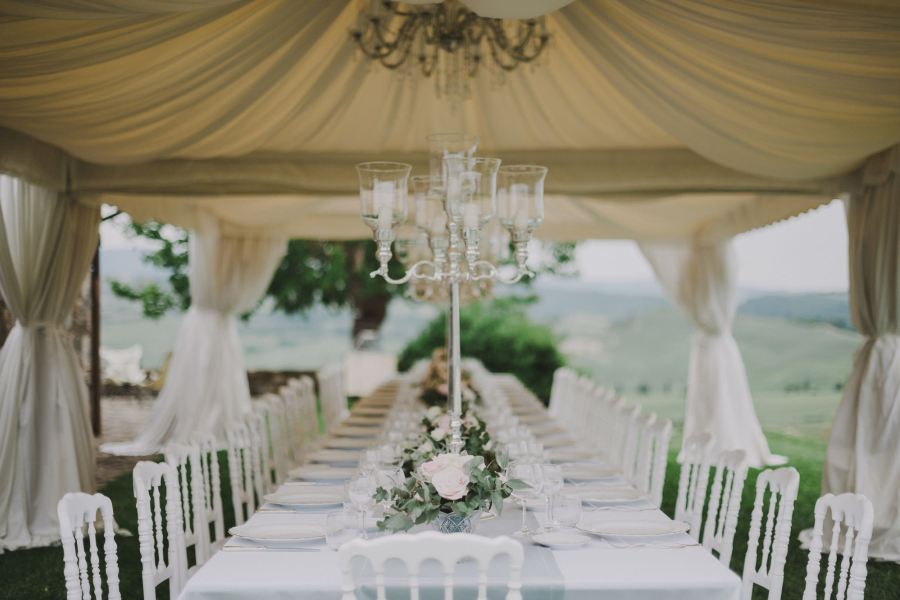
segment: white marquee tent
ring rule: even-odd
[[[890,0],[750,3],[725,0],[464,0],[483,15],[524,17],[547,13],[553,41],[542,64],[509,75],[501,86],[484,76],[474,80],[471,97],[454,110],[425,80],[415,85],[361,59],[347,36],[360,6],[351,0],[0,0],[0,226],[0,289],[18,324],[0,354],[0,549],[42,544],[56,536],[55,503],[64,492],[93,487],[93,454],[83,382],[62,326],[96,243],[99,204],[115,204],[137,219],[156,219],[193,230],[191,281],[196,302],[182,324],[170,377],[149,430],[125,451],[144,452],[196,429],[215,429],[250,403],[233,317],[262,293],[288,238],[353,239],[369,235],[357,217],[355,162],[375,158],[407,160],[422,169],[427,132],[461,130],[480,133],[485,154],[549,166],[547,219],[539,234],[547,239],[628,238],[638,240],[665,288],[697,327],[689,377],[686,431],[713,430],[722,444],[745,448],[756,465],[774,462],[756,419],[739,351],[730,332],[735,309],[732,236],[796,215],[841,195],[848,199],[852,310],[856,326],[866,337],[837,415],[826,462],[825,491],[862,491],[876,503],[876,529],[870,555],[900,559],[900,281],[900,6]]]

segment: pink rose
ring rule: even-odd
[[[440,496],[448,500],[458,500],[466,495],[469,478],[467,474],[460,468],[454,465],[450,465],[440,470],[433,475],[431,483]]]

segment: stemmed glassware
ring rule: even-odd
[[[528,500],[539,497],[542,481],[540,469],[540,465],[528,462],[515,462],[510,465],[508,473],[509,478],[519,480],[528,487],[512,491],[512,496],[522,505],[522,515],[521,528],[512,535],[521,537],[528,537],[532,532],[526,527],[527,505]]]
[[[346,490],[347,496],[351,504],[358,514],[359,529],[363,538],[367,538],[366,524],[365,522],[367,511],[373,507],[375,502],[374,498],[377,487],[377,482],[375,477],[370,474],[363,474],[348,481],[346,485]]]

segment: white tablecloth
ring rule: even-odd
[[[564,598],[580,599],[609,598],[633,600],[654,599],[689,600],[738,600],[740,579],[702,547],[670,548],[614,548],[602,539],[596,539],[583,549],[551,551],[563,579]],[[226,600],[339,599],[340,577],[336,553],[326,549],[319,551],[278,551],[255,549],[238,550],[232,545],[212,557],[189,581],[181,597],[185,600]],[[325,520],[322,514],[288,514],[281,512],[260,512],[252,517],[252,522],[262,524],[302,520],[306,522]],[[591,513],[591,518],[667,518],[659,510],[623,514]],[[518,512],[511,505],[504,513],[502,521],[508,524],[510,532],[518,526]],[[690,537],[669,535],[669,541],[691,542]],[[524,583],[527,589],[529,580],[526,572]],[[543,514],[537,513],[538,520],[543,521]],[[531,581],[535,586],[543,582]]]

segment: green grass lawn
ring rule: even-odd
[[[820,493],[820,477],[825,445],[822,441],[797,438],[789,435],[769,432],[768,437],[773,452],[790,456],[792,466],[798,469],[801,477],[800,488],[795,507],[792,533],[782,598],[800,598],[803,591],[807,553],[800,548],[796,538],[799,531],[812,526],[814,504]],[[19,551],[0,555],[0,598],[22,600],[60,599],[65,597],[62,563],[62,551],[60,546]],[[101,491],[112,499],[117,522],[121,528],[135,534],[130,537],[117,536],[120,571],[120,588],[125,599],[142,597],[135,503],[133,498],[131,474],[126,474],[108,483]],[[895,600],[900,589],[900,565],[870,561],[865,598],[872,600]],[[738,573],[742,572],[757,472],[753,470],[749,475],[745,486],[731,567]],[[670,456],[663,505],[664,511],[671,515],[674,511],[679,469],[673,452]],[[234,522],[228,490],[228,471],[221,455],[226,527]],[[167,586],[160,586],[157,596],[160,600],[168,599]],[[754,597],[765,598],[764,593]]]

